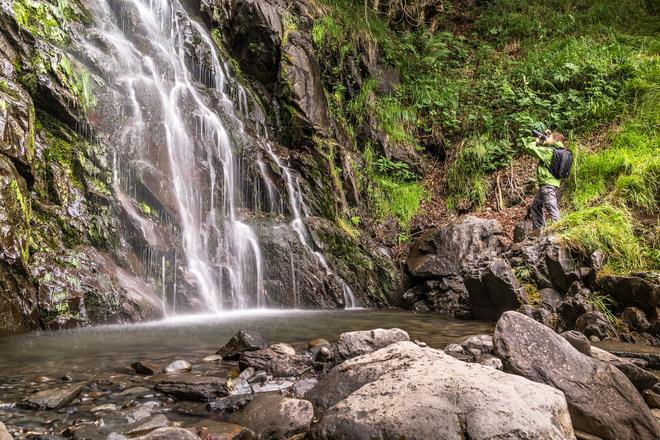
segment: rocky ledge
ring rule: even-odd
[[[555,236],[527,237],[522,226],[517,226],[513,244],[509,243],[497,221],[468,216],[461,221],[443,228],[428,231],[413,244],[406,262],[409,287],[402,296],[403,305],[415,311],[431,311],[466,319],[497,320],[505,311],[516,310],[560,333],[571,330],[579,331],[592,341],[621,341],[656,346],[660,346],[660,284],[641,273],[628,276],[607,275],[602,270],[604,257],[599,251],[589,256],[573,253]]]
[[[492,335],[474,335],[448,345],[444,350],[433,349],[399,329],[381,329],[343,333],[334,344],[319,338],[298,349],[286,343],[270,344],[256,332],[240,331],[214,353],[195,360],[177,359],[165,364],[139,359],[129,367],[98,373],[91,379],[66,376],[59,381],[39,376],[11,394],[12,401],[1,402],[7,425],[0,424],[0,439],[18,438],[47,439],[259,439],[462,439],[538,438],[549,439],[656,439],[660,434],[660,386],[655,375],[639,367],[635,359],[623,359],[592,346],[587,338],[575,331],[562,335],[524,315],[513,311],[503,313]]]

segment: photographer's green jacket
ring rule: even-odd
[[[553,176],[549,169],[552,162],[554,147],[563,147],[563,145],[558,142],[551,145],[553,146],[540,145],[535,142],[537,141],[532,141],[525,144],[523,148],[526,153],[538,158],[540,162],[537,168],[537,180],[539,187],[546,185],[550,185],[558,188],[561,184],[561,180]]]

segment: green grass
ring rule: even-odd
[[[598,250],[604,253],[607,270],[617,273],[626,273],[638,270],[660,270],[660,262],[657,258],[657,253],[641,240],[636,230],[633,218],[625,208],[603,204],[569,213],[548,229],[558,235],[569,248],[583,255],[587,256]]]

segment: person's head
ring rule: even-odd
[[[565,136],[562,134],[558,132],[553,132],[548,135],[546,141],[545,139],[544,144],[548,145],[556,143],[560,143],[565,146]]]

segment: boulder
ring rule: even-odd
[[[473,319],[486,320],[497,320],[504,311],[517,309],[525,302],[522,296],[524,292],[518,289],[517,280],[510,265],[503,259],[496,259],[485,268],[472,273],[465,278],[465,287],[469,295],[471,306],[471,315]]]
[[[230,416],[230,421],[246,427],[253,431],[257,438],[268,439],[274,439],[287,438],[292,435],[305,432],[309,429],[314,416],[314,409],[309,401],[300,399],[290,398],[275,394],[263,394],[257,396],[242,410]]]
[[[597,347],[591,347],[591,356],[604,362],[611,364],[623,373],[640,392],[646,389],[651,388],[658,382],[658,378],[654,374],[643,369],[626,359],[617,356]]]
[[[372,352],[397,342],[410,340],[408,333],[398,328],[386,329],[379,329],[342,333],[339,338],[337,345],[337,353],[344,359],[348,359],[357,356]]]
[[[600,279],[600,289],[603,293],[608,295],[622,308],[628,306],[638,307],[647,313],[652,314],[655,310],[655,308],[660,306],[660,285],[639,276],[613,276],[605,276]]]
[[[505,239],[500,225],[497,221],[468,216],[461,222],[440,229],[428,231],[413,243],[406,262],[407,269],[415,278],[436,278],[449,276],[459,273],[471,264],[479,260],[495,257],[506,250]]]
[[[644,332],[648,331],[650,329],[651,325],[648,320],[646,314],[640,309],[636,307],[626,307],[622,313],[621,319],[626,323],[632,328]]]
[[[251,332],[249,333],[245,330],[240,330],[237,334],[232,337],[225,345],[218,350],[216,354],[222,356],[223,359],[233,360],[238,358],[240,354],[244,352],[265,349],[268,345],[265,339],[258,332]]]
[[[313,439],[435,439],[481,439],[512,438],[575,439],[564,396],[557,390],[478,364],[469,364],[456,360],[440,351],[403,341],[372,353],[351,359],[335,367],[306,395],[323,415],[312,434]]]
[[[591,357],[592,355],[592,348],[588,338],[583,334],[574,330],[570,330],[565,332],[561,333],[561,336],[565,338],[573,347],[581,353]]]
[[[562,391],[566,397],[571,415],[571,419],[575,428],[607,440],[623,439],[655,439],[660,431],[657,423],[632,383],[616,368],[599,360],[590,358],[573,348],[570,343],[552,330],[517,312],[505,312],[497,323],[494,334],[494,352],[503,361],[505,370],[525,377],[534,381],[550,385]]]
[[[165,374],[153,377],[153,381],[156,383],[155,390],[173,397],[179,400],[202,401],[211,401],[218,397],[226,396],[228,393],[227,383],[225,379],[211,376],[202,376],[191,373],[180,373],[176,374]]]
[[[40,391],[27,397],[22,401],[18,403],[18,406],[22,408],[33,409],[41,409],[52,410],[64,407],[76,398],[85,384],[79,383],[75,383],[53,389],[49,389]]]
[[[602,340],[608,338],[617,339],[618,337],[617,331],[604,314],[600,312],[595,311],[593,312],[588,312],[582,315],[576,320],[575,327],[576,330],[584,334],[588,337],[595,336]]]
[[[563,299],[561,294],[557,290],[550,288],[545,288],[538,291],[538,293],[541,299],[541,304],[550,310],[554,310],[554,309]]]

